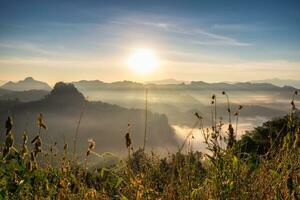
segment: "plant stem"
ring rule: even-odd
[[[80,113],[79,118],[76,129],[74,138],[73,151],[73,158],[75,162],[75,158],[77,147],[77,140],[79,133],[79,129],[83,115],[86,107],[87,101],[85,100],[84,102]]]
[[[143,147],[143,151],[145,151],[146,142],[147,138],[147,126],[148,110],[148,90],[146,87],[145,100],[145,117],[144,132],[144,140]]]

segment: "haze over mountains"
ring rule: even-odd
[[[297,88],[289,86],[278,86],[268,83],[253,83],[249,82],[233,83],[208,83],[201,81],[192,81],[188,83],[181,83],[162,81],[158,84],[154,82],[146,84],[128,81],[122,81],[107,83],[97,80],[89,81],[85,80],[74,82],[70,84],[58,83],[53,89],[46,83],[29,78],[15,83],[10,82],[0,89],[0,120],[4,121],[7,116],[8,111],[13,115],[16,121],[15,131],[19,134],[27,128],[33,135],[36,131],[36,116],[39,112],[43,112],[49,127],[48,134],[53,140],[65,138],[71,140],[83,105],[87,101],[87,106],[81,126],[81,149],[84,149],[88,138],[95,138],[100,145],[98,150],[120,152],[124,146],[124,133],[127,129],[127,123],[131,122],[136,144],[141,144],[145,117],[145,89],[148,88],[148,97],[150,145],[154,148],[162,148],[166,142],[170,148],[176,147],[178,138],[175,133],[179,127],[184,127],[188,131],[195,121],[194,113],[197,112],[203,116],[205,126],[211,126],[211,95],[216,94],[217,101],[218,118],[222,118],[226,124],[228,116],[227,109],[228,105],[226,97],[221,93],[225,90],[229,97],[231,109],[233,113],[240,104],[244,106],[240,119],[240,135],[245,129],[249,129],[271,118],[285,115],[288,111],[292,95]],[[296,98],[295,103],[300,103]],[[89,101],[84,100],[87,96]]]
[[[282,90],[295,90],[299,86],[300,88],[300,80],[283,80],[275,78],[276,79],[259,80],[255,81],[243,82],[229,83],[227,82],[209,83],[202,81],[182,81],[174,79],[167,79],[154,81],[150,81],[145,83],[134,82],[130,81],[119,81],[108,83],[98,80],[83,80],[75,82],[70,82],[73,84],[79,89],[87,90],[100,89],[119,89],[123,88],[134,89],[144,89],[144,87],[156,88],[161,89],[166,89],[170,88],[174,89],[193,89],[216,90]],[[52,88],[46,82],[38,81],[30,77],[28,77],[23,80],[16,82],[9,81],[4,84],[0,87],[2,89],[14,91],[39,90],[50,91]]]
[[[73,138],[81,111],[84,114],[80,125],[78,142],[79,150],[82,152],[86,150],[88,138],[93,138],[96,142],[97,151],[107,151],[122,154],[126,153],[125,142],[124,136],[128,129],[128,122],[130,125],[131,136],[134,138],[133,143],[134,149],[142,145],[144,132],[144,119],[145,111],[137,109],[127,109],[119,106],[101,102],[99,101],[95,102],[85,100],[84,96],[71,84],[57,83],[52,91],[46,97],[41,100],[23,103],[16,101],[0,101],[0,121],[5,122],[8,111],[14,119],[14,131],[17,136],[17,142],[20,142],[23,131],[26,130],[31,138],[37,133],[36,117],[41,111],[44,115],[46,124],[50,128],[42,134],[43,141],[47,144],[53,144],[55,140],[62,146],[64,141],[72,146]],[[173,130],[168,123],[167,116],[148,112],[148,127],[147,131],[149,135],[148,144],[149,148],[167,148],[171,149],[177,146],[177,140]]]
[[[23,80],[16,82],[14,82],[10,81],[1,86],[2,89],[5,89],[15,91],[35,90],[44,90],[49,91],[52,89],[47,83],[40,81],[35,80],[31,77],[28,77]]]
[[[250,82],[257,83],[269,83],[279,86],[286,86],[284,85],[292,86],[299,89],[300,87],[300,80],[283,79],[275,78],[274,79],[270,79],[260,80],[252,81]]]
[[[162,85],[173,84],[180,84],[184,83],[187,84],[191,82],[187,81],[173,79],[162,79],[164,80],[149,81],[145,83],[148,84],[158,84]]]

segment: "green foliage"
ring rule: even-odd
[[[97,144],[91,139],[83,163],[78,162],[69,158],[67,152],[68,145],[64,145],[64,152],[55,165],[51,165],[54,156],[52,146],[50,152],[45,152],[42,146],[41,129],[47,129],[41,113],[38,117],[38,134],[34,139],[30,138],[33,144],[33,150],[27,146],[28,137],[26,133],[23,134],[23,143],[20,149],[15,146],[14,139],[12,118],[8,118],[6,125],[6,140],[0,156],[0,199],[112,199],[119,199],[123,200],[134,199],[138,200],[147,199],[300,199],[300,150],[298,145],[299,135],[299,122],[294,111],[287,116],[269,121],[249,132],[238,141],[235,138],[237,127],[235,131],[230,123],[226,137],[222,135],[221,124],[214,123],[212,130],[202,130],[207,148],[207,153],[190,151],[185,154],[180,151],[161,159],[153,153],[149,154],[142,149],[132,152],[128,151],[128,159],[107,166],[88,168],[88,158],[93,155],[102,156],[92,151]],[[213,96],[214,105],[217,97]],[[198,120],[203,119],[198,115]]]

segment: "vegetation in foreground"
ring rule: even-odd
[[[142,148],[134,152],[131,148],[131,144],[134,139],[130,137],[130,132],[126,133],[125,142],[128,152],[128,158],[113,164],[100,167],[88,167],[88,162],[91,156],[95,155],[102,156],[93,151],[96,144],[93,140],[89,140],[84,161],[79,163],[74,155],[69,155],[69,146],[65,144],[62,153],[58,153],[55,143],[47,147],[42,143],[43,129],[47,128],[41,113],[38,117],[38,134],[29,140],[25,131],[23,135],[23,145],[17,146],[14,142],[12,117],[8,117],[5,125],[6,129],[6,136],[5,145],[1,148],[0,167],[0,199],[137,199],[272,199],[300,199],[300,126],[294,101],[291,102],[291,110],[286,117],[269,121],[249,132],[239,140],[236,139],[238,128],[238,119],[242,106],[233,114],[228,99],[228,125],[224,125],[222,121],[218,122],[216,106],[216,96],[213,94],[211,103],[212,113],[212,126],[209,130],[203,128],[202,118],[199,114],[195,113],[196,122],[194,126],[201,129],[208,151],[205,153],[192,151],[193,134],[191,131],[177,153],[161,158],[152,153],[148,154]],[[186,145],[190,149],[187,154],[181,153]],[[234,124],[231,118],[236,119]],[[224,91],[222,95],[228,95]],[[227,126],[225,132],[223,126]]]

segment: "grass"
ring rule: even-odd
[[[88,168],[89,157],[93,155],[102,156],[93,151],[96,144],[92,139],[88,141],[85,159],[82,163],[74,161],[74,157],[68,155],[68,145],[64,144],[64,152],[62,156],[58,156],[55,152],[55,144],[51,145],[49,151],[42,150],[42,130],[47,128],[41,113],[38,117],[37,123],[38,135],[30,141],[34,144],[33,149],[29,149],[26,131],[23,135],[23,144],[19,148],[14,144],[13,129],[13,120],[9,116],[6,122],[6,140],[0,154],[0,199],[119,199],[123,200],[130,199],[136,200],[149,199],[205,199],[300,199],[300,136],[299,122],[295,114],[296,108],[293,96],[292,107],[285,124],[287,128],[285,133],[280,133],[276,135],[284,135],[282,142],[278,145],[278,141],[270,139],[270,144],[267,153],[262,154],[241,150],[242,142],[236,139],[238,120],[242,107],[237,108],[237,113],[232,115],[228,95],[224,92],[228,101],[228,115],[229,123],[228,130],[222,131],[222,122],[217,123],[216,96],[212,95],[212,129],[203,129],[202,116],[195,112],[196,120],[195,127],[201,128],[208,151],[206,153],[193,151],[191,147],[189,152],[185,154],[181,152],[192,133],[188,135],[178,152],[161,158],[152,152],[148,153],[141,148],[136,151],[131,151],[131,143],[134,138],[130,138],[130,125],[129,123],[124,143],[124,150],[128,149],[128,157],[116,163],[101,167]],[[236,131],[231,124],[231,117],[236,117]],[[54,159],[57,163],[53,164]]]

